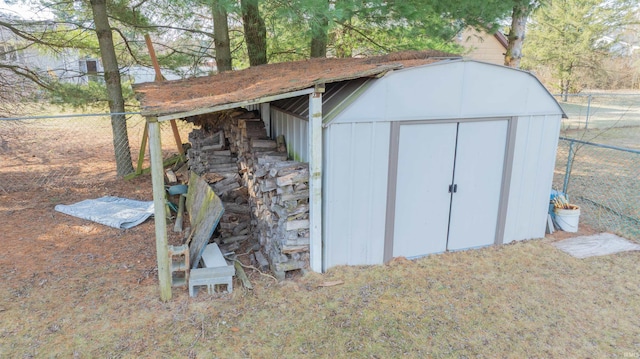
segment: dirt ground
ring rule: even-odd
[[[40,285],[64,280],[69,274],[106,265],[110,270],[100,276],[106,280],[123,280],[138,285],[146,281],[155,281],[155,239],[153,219],[129,230],[119,230],[56,212],[53,207],[58,204],[72,204],[82,200],[107,196],[115,196],[140,200],[152,200],[150,175],[143,176],[127,181],[116,178],[113,143],[111,139],[109,118],[77,118],[0,123],[0,133],[2,161],[0,168],[0,209],[2,216],[0,231],[4,240],[4,250],[0,255],[0,267],[11,283],[16,283],[15,291],[20,292],[26,287],[20,283],[36,282]],[[142,129],[142,119],[129,120],[129,133],[132,156],[137,156]],[[169,140],[173,134],[165,130],[163,134],[167,156],[176,147]],[[182,137],[186,139],[189,129],[183,129]],[[132,278],[124,274],[136,274],[140,277]],[[148,167],[148,150],[144,165]]]
[[[247,271],[254,290],[243,289],[237,280],[233,294],[202,294],[190,299],[186,289],[174,289],[171,302],[160,302],[156,269],[154,223],[152,219],[130,230],[118,230],[55,212],[53,206],[108,195],[144,200],[152,199],[150,177],[144,176],[128,182],[115,179],[109,138],[92,137],[92,148],[79,147],[60,152],[57,140],[60,129],[30,131],[19,145],[3,132],[5,142],[0,177],[6,190],[0,190],[0,279],[0,358],[74,357],[144,358],[211,358],[318,357],[322,358],[457,357],[627,357],[640,355],[640,319],[638,253],[632,252],[585,260],[576,260],[552,248],[550,242],[573,235],[559,232],[549,238],[465,252],[446,253],[413,261],[399,260],[385,266],[335,268],[323,275],[311,274],[277,283],[271,278],[251,270]],[[55,177],[44,175],[46,166],[74,167],[74,171]],[[581,226],[581,233],[591,233],[591,229]]]

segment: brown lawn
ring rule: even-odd
[[[247,271],[255,289],[246,291],[237,280],[233,294],[200,295],[191,299],[185,289],[174,289],[174,299],[167,303],[160,302],[156,269],[153,219],[128,231],[118,230],[55,212],[54,205],[109,195],[151,200],[151,185],[148,176],[127,182],[115,179],[109,138],[90,136],[92,147],[75,148],[60,154],[60,141],[49,140],[66,132],[56,126],[43,130],[24,129],[22,134],[0,131],[7,146],[2,149],[0,204],[0,279],[0,358],[60,357],[87,358],[105,357],[124,358],[287,358],[316,357],[327,358],[464,357],[497,358],[636,357],[640,355],[640,252],[630,252],[588,259],[575,259],[557,250],[549,243],[568,234],[496,247],[436,255],[413,261],[398,259],[387,265],[367,267],[338,267],[324,274],[297,276],[280,283],[251,270]],[[70,169],[69,175],[49,176],[46,163]],[[343,284],[323,288],[322,283],[341,280]]]

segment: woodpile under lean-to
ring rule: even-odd
[[[308,163],[289,161],[283,137],[273,140],[268,138],[263,122],[257,112],[235,110],[213,115],[196,117],[192,121],[201,127],[193,131],[189,137],[192,147],[187,153],[191,170],[204,177],[224,203],[225,211],[213,239],[227,250],[234,250],[248,247],[252,249],[252,257],[256,265],[263,268],[268,267],[278,278],[283,279],[286,272],[309,267],[309,190],[308,186],[309,172]]]

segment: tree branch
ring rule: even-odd
[[[16,65],[12,65],[4,63],[0,63],[0,69],[4,69],[8,70],[17,75],[28,79],[36,84],[41,87],[48,90],[53,90],[53,87],[48,83],[42,80],[40,76],[37,72],[27,68],[20,66]]]
[[[338,22],[338,23],[346,28],[355,32],[374,45],[383,50],[387,52],[391,52],[391,49],[388,48],[378,43],[358,29],[349,24],[345,23],[342,23]]]
[[[141,63],[131,48],[128,41],[125,36],[120,29],[112,27],[111,29],[119,34],[122,39],[123,40],[128,52],[136,63],[141,64]]]

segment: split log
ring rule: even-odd
[[[263,271],[267,270],[269,266],[269,263],[262,252],[260,251],[256,251],[255,253],[254,251],[254,255],[258,265],[258,268]]]
[[[250,237],[247,235],[238,235],[240,236],[235,236],[224,238],[222,239],[222,243],[227,244],[235,242],[241,242],[246,240]]]
[[[271,140],[251,139],[250,143],[252,150],[274,150],[278,147],[276,141]]]
[[[286,229],[287,231],[303,229],[308,229],[310,225],[310,224],[309,220],[296,220],[292,221],[288,221],[286,224]]]
[[[288,174],[281,176],[277,177],[276,182],[279,187],[291,185],[309,181],[309,173],[308,169],[300,169],[300,170],[292,172]]]
[[[254,289],[253,288],[242,266],[238,260],[234,260],[234,266],[236,270],[236,274],[243,284],[244,287],[250,290]]]
[[[309,245],[290,246],[286,245],[282,247],[281,252],[287,254],[303,252],[308,252],[309,250]]]

